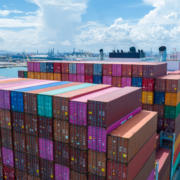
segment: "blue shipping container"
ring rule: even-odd
[[[93,83],[96,84],[102,84],[102,76],[93,76]]]
[[[46,65],[46,72],[51,73],[53,73],[53,64],[55,63],[51,63],[47,62]]]
[[[93,75],[97,75],[102,76],[102,64],[93,64]]]
[[[134,77],[132,79],[132,86],[135,87],[142,87],[142,78]]]
[[[69,74],[76,74],[76,63],[69,63]]]
[[[48,68],[46,66],[46,62],[40,62],[40,72],[46,72],[46,68]]]
[[[12,90],[11,95],[11,110],[13,111],[20,112],[24,112],[23,93],[19,92],[13,92]]]
[[[154,104],[164,105],[165,101],[165,92],[154,92]]]

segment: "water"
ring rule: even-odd
[[[0,68],[0,76],[13,77],[18,77],[18,70],[26,70],[27,72],[27,67],[14,67],[12,68]]]

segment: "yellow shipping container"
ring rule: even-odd
[[[34,79],[41,79],[41,75],[40,72],[34,72]]]
[[[47,78],[46,77],[46,73],[41,72],[40,74],[41,78],[42,79],[46,80]]]
[[[49,80],[54,80],[54,74],[52,73],[47,73],[46,75],[46,79]]]
[[[34,72],[28,72],[28,78],[34,79]]]
[[[180,101],[180,92],[176,93],[173,93],[167,92],[165,94],[165,105],[172,106],[177,106]]]
[[[54,73],[54,80],[59,81],[61,81],[61,74],[57,73]]]
[[[153,104],[154,100],[154,92],[142,91],[142,103],[145,104]]]

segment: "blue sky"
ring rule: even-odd
[[[25,48],[28,51],[34,51],[34,49],[38,49],[43,52],[47,52],[47,50],[53,47],[61,52],[64,51],[69,51],[73,48],[96,52],[101,48],[103,48],[108,52],[115,48],[127,50],[131,46],[133,45],[141,49],[148,50],[152,47],[155,51],[160,45],[166,45],[170,50],[175,46],[179,46],[180,38],[180,4],[179,0],[96,0],[0,0],[0,41],[1,49],[5,50],[20,51]]]

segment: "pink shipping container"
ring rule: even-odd
[[[122,77],[122,87],[131,86],[131,78],[127,77]]]
[[[111,88],[110,88],[93,93],[87,95],[74,99],[71,100],[69,104],[70,111],[69,118],[71,124],[83,126],[87,126],[87,103],[88,99],[91,99],[98,96],[111,92],[118,90],[120,88],[113,87]]]
[[[75,74],[69,74],[69,81],[73,82],[77,82],[77,75]]]
[[[112,77],[110,76],[103,76],[103,84],[112,85]]]
[[[77,75],[77,82],[79,82],[84,83],[85,81],[85,75]]]
[[[34,62],[34,72],[40,72],[40,62]]]
[[[112,76],[121,76],[121,68],[122,68],[121,64],[113,64],[112,67]]]
[[[107,141],[107,134],[109,133],[118,127],[131,118],[142,110],[143,109],[139,108],[137,109],[121,119],[115,123],[107,129],[102,128],[95,126],[88,126],[88,149],[89,149],[100,152],[106,153]]]
[[[2,147],[2,154],[3,160],[3,164],[13,167],[14,167],[14,163],[13,150],[10,149],[5,147]]]
[[[153,169],[147,180],[154,180],[155,169]]]
[[[77,67],[76,72],[78,74],[84,75],[85,71],[85,67],[84,63],[77,63]]]
[[[29,72],[33,72],[34,70],[34,62],[27,62],[27,68]]]
[[[70,169],[67,167],[59,164],[55,164],[55,180],[70,180]]]
[[[39,138],[39,152],[40,158],[45,159],[51,161],[53,161],[53,141],[47,139],[41,138]]]

